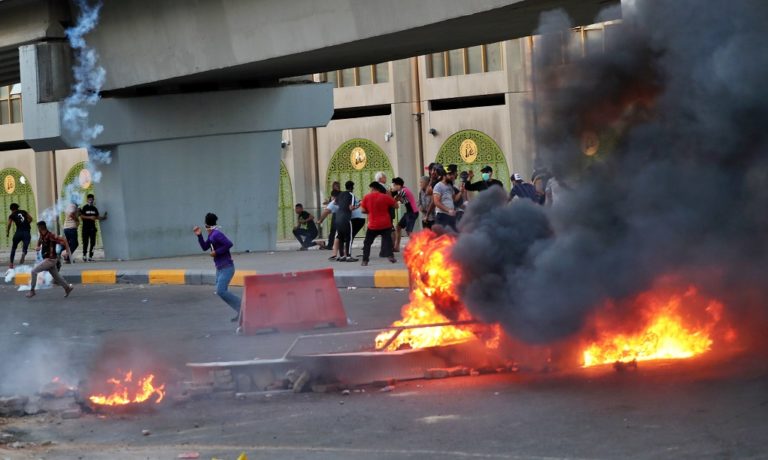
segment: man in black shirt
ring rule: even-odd
[[[10,263],[9,268],[14,268],[15,255],[18,244],[22,242],[22,254],[20,260],[20,264],[24,264],[25,259],[31,239],[31,223],[33,219],[26,211],[21,209],[17,203],[12,203],[10,206],[11,213],[8,219],[6,231],[6,239],[10,234],[10,229],[13,222],[16,227],[12,242],[10,257]]]
[[[313,241],[318,235],[318,230],[311,213],[305,211],[302,204],[300,203],[295,205],[295,211],[298,217],[297,224],[293,229],[293,233],[301,245],[299,251],[305,251],[310,247],[312,247],[318,244]],[[305,228],[301,228],[302,224]]]
[[[339,255],[336,261],[355,262],[358,261],[350,255],[350,245],[352,234],[352,225],[351,221],[353,202],[353,195],[348,191],[342,191],[336,198],[337,211],[333,214],[339,242]]]
[[[503,184],[498,180],[492,178],[493,172],[493,168],[489,165],[485,165],[481,170],[482,180],[472,183],[466,183],[466,190],[471,191],[476,191],[478,192],[486,190],[492,186],[496,185],[503,189]],[[469,177],[470,181],[473,178],[474,174],[471,170],[469,173]]]
[[[94,205],[94,194],[87,194],[87,204],[82,207],[80,211],[80,217],[82,224],[83,261],[93,261],[93,250],[95,245],[97,232],[96,221],[107,220],[107,211],[101,217],[98,210]]]

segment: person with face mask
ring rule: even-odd
[[[473,183],[469,182],[466,185],[466,190],[470,191],[474,191],[478,192],[486,190],[492,186],[500,186],[503,190],[503,184],[498,180],[492,178],[493,172],[493,168],[489,165],[485,165],[481,170],[481,174],[482,180]],[[471,180],[474,176],[473,171],[469,171],[469,179]]]
[[[228,290],[231,281],[235,273],[235,267],[230,250],[234,245],[221,230],[217,224],[218,217],[212,213],[207,213],[205,217],[205,228],[208,235],[207,239],[203,239],[201,227],[197,226],[193,227],[193,232],[196,236],[199,244],[203,251],[209,251],[210,255],[213,259],[216,270],[216,294],[228,305],[235,311],[236,316],[231,319],[232,322],[237,322],[240,318],[240,311],[241,299]]]

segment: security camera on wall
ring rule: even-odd
[[[389,142],[389,140],[393,137],[393,133],[391,132],[387,132],[384,134],[384,138],[385,142]]]
[[[286,147],[290,145],[290,140],[282,140],[281,143],[281,148],[285,149]]]

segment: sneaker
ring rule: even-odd
[[[351,257],[347,257],[346,260],[346,262],[355,262],[359,261],[359,259]]]
[[[392,263],[396,263],[397,261],[395,257],[394,256],[390,256],[389,258],[388,256],[388,260]]]
[[[347,261],[347,257],[341,256],[343,257],[339,257],[335,260],[338,262],[343,262]]]
[[[306,251],[309,249],[306,247],[301,247],[297,250],[300,251]]]
[[[64,287],[65,291],[65,298],[68,297],[74,288],[72,284],[68,284],[68,285]]]
[[[30,290],[26,295],[27,298],[31,298],[35,296],[36,294],[34,290]]]
[[[337,256],[335,255],[328,257],[329,262],[330,261],[334,261],[337,260]]]
[[[368,261],[363,260],[361,263],[361,266],[368,266]]]

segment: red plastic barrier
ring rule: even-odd
[[[333,269],[328,268],[318,270],[261,275],[244,276],[244,289],[241,306],[241,325],[243,334],[254,334],[265,330],[296,331],[312,329],[318,327],[331,325],[344,328],[347,324],[347,317],[334,278]]]

